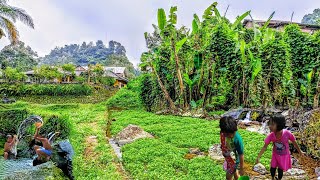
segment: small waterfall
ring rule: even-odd
[[[260,134],[269,134],[270,132],[270,130],[268,126],[268,121],[266,121],[262,123],[262,125],[258,131]]]
[[[43,124],[43,121],[41,117],[39,116],[37,116],[33,115],[29,117],[22,122],[19,127],[17,133],[17,139],[13,148],[12,149],[12,153],[16,155],[14,156],[17,156],[17,148],[19,141],[21,141],[26,135],[27,127],[33,125],[31,124],[39,123]]]
[[[252,121],[250,119],[251,115],[251,111],[247,111],[249,112],[247,113],[245,119],[243,120],[241,120],[241,122],[248,123]]]

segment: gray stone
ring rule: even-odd
[[[266,167],[265,169],[265,165],[264,167],[261,163],[256,164],[253,168],[253,172],[254,171],[262,175],[265,175],[267,172]]]
[[[131,143],[138,139],[145,138],[153,138],[153,136],[147,132],[146,132],[141,128],[135,125],[129,125],[125,128],[115,136],[113,138],[115,143],[116,143],[120,146],[122,146],[126,144]]]
[[[209,155],[209,156],[211,159],[219,161],[223,161],[224,159],[224,157],[221,150],[221,146],[220,144],[216,144],[212,146],[211,146],[208,151]]]

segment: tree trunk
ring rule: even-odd
[[[320,74],[319,72],[318,81],[316,85],[316,92],[314,97],[313,108],[315,109],[319,107],[319,101],[320,87]]]
[[[167,90],[161,80],[158,74],[153,66],[154,65],[151,65],[152,69],[156,76],[161,89],[164,94],[165,98],[169,103],[170,107],[172,110],[176,110],[176,106],[175,106],[173,101],[170,96]]]
[[[174,53],[175,63],[176,67],[177,75],[179,83],[180,91],[180,98],[183,97],[184,99],[184,104],[185,106],[183,107],[186,107],[186,99],[184,95],[184,86],[181,72],[180,68],[180,64],[178,54],[177,55],[175,44],[173,38],[171,41],[172,45],[171,43]]]

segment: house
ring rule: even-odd
[[[75,70],[75,72],[76,76],[80,76],[82,72],[83,73],[86,72],[88,70],[88,66],[82,66],[78,65]]]
[[[110,71],[118,75],[118,76],[125,77],[126,77],[126,67],[104,67],[104,70],[107,71],[105,72]]]
[[[129,80],[124,77],[121,76],[113,72],[113,71],[108,70],[106,71],[105,72],[105,76],[114,78],[115,80],[115,82],[113,86],[116,87],[117,87],[121,88],[126,86],[129,81]]]
[[[271,28],[281,31],[283,31],[285,26],[291,24],[296,24],[300,27],[303,32],[306,32],[312,34],[318,30],[320,30],[320,26],[318,25],[303,24],[294,22],[286,21],[275,20],[271,20],[269,23],[268,27]],[[253,24],[252,20],[246,19],[245,19],[243,23],[243,26],[247,28],[253,28]],[[254,20],[254,23],[261,27],[266,23],[266,21],[260,20]]]
[[[109,77],[111,77],[115,79],[116,80],[114,86],[114,87],[118,87],[120,88],[126,86],[127,82],[128,84],[128,79],[125,77],[127,77],[126,72],[126,67],[110,67],[104,66],[104,72],[105,72],[104,76]],[[75,72],[76,76],[80,76],[82,72],[83,73],[87,72],[89,68],[88,66],[82,66],[78,65],[75,70]]]
[[[51,83],[49,82],[58,83],[70,83],[72,80],[72,74],[70,72],[66,72],[61,69],[59,69],[59,72],[63,74],[63,77],[61,78],[56,78],[51,81],[45,79],[43,82],[46,83]],[[39,79],[36,75],[34,71],[35,70],[31,70],[23,73],[27,76],[27,79],[24,81],[27,83],[34,83],[38,81]]]

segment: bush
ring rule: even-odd
[[[28,116],[28,112],[26,109],[22,109],[16,108],[18,109],[10,109],[0,110],[0,133],[7,134],[15,134],[17,131],[21,122]]]
[[[87,85],[71,84],[60,85],[62,84],[39,84],[35,85],[17,84],[4,84],[0,86],[0,93],[3,94],[7,94],[13,96],[37,95],[61,96],[72,95],[88,95],[92,94],[93,90],[92,86]]]
[[[127,109],[141,108],[142,106],[141,101],[137,92],[134,92],[126,88],[122,88],[113,96],[106,102],[107,106],[112,109],[112,108]]]
[[[69,137],[71,128],[71,124],[68,117],[67,116],[57,115],[42,115],[41,117],[43,118],[44,122],[44,124],[40,131],[40,134],[44,134],[47,135],[51,132],[60,132],[59,138],[63,139],[67,139]]]

